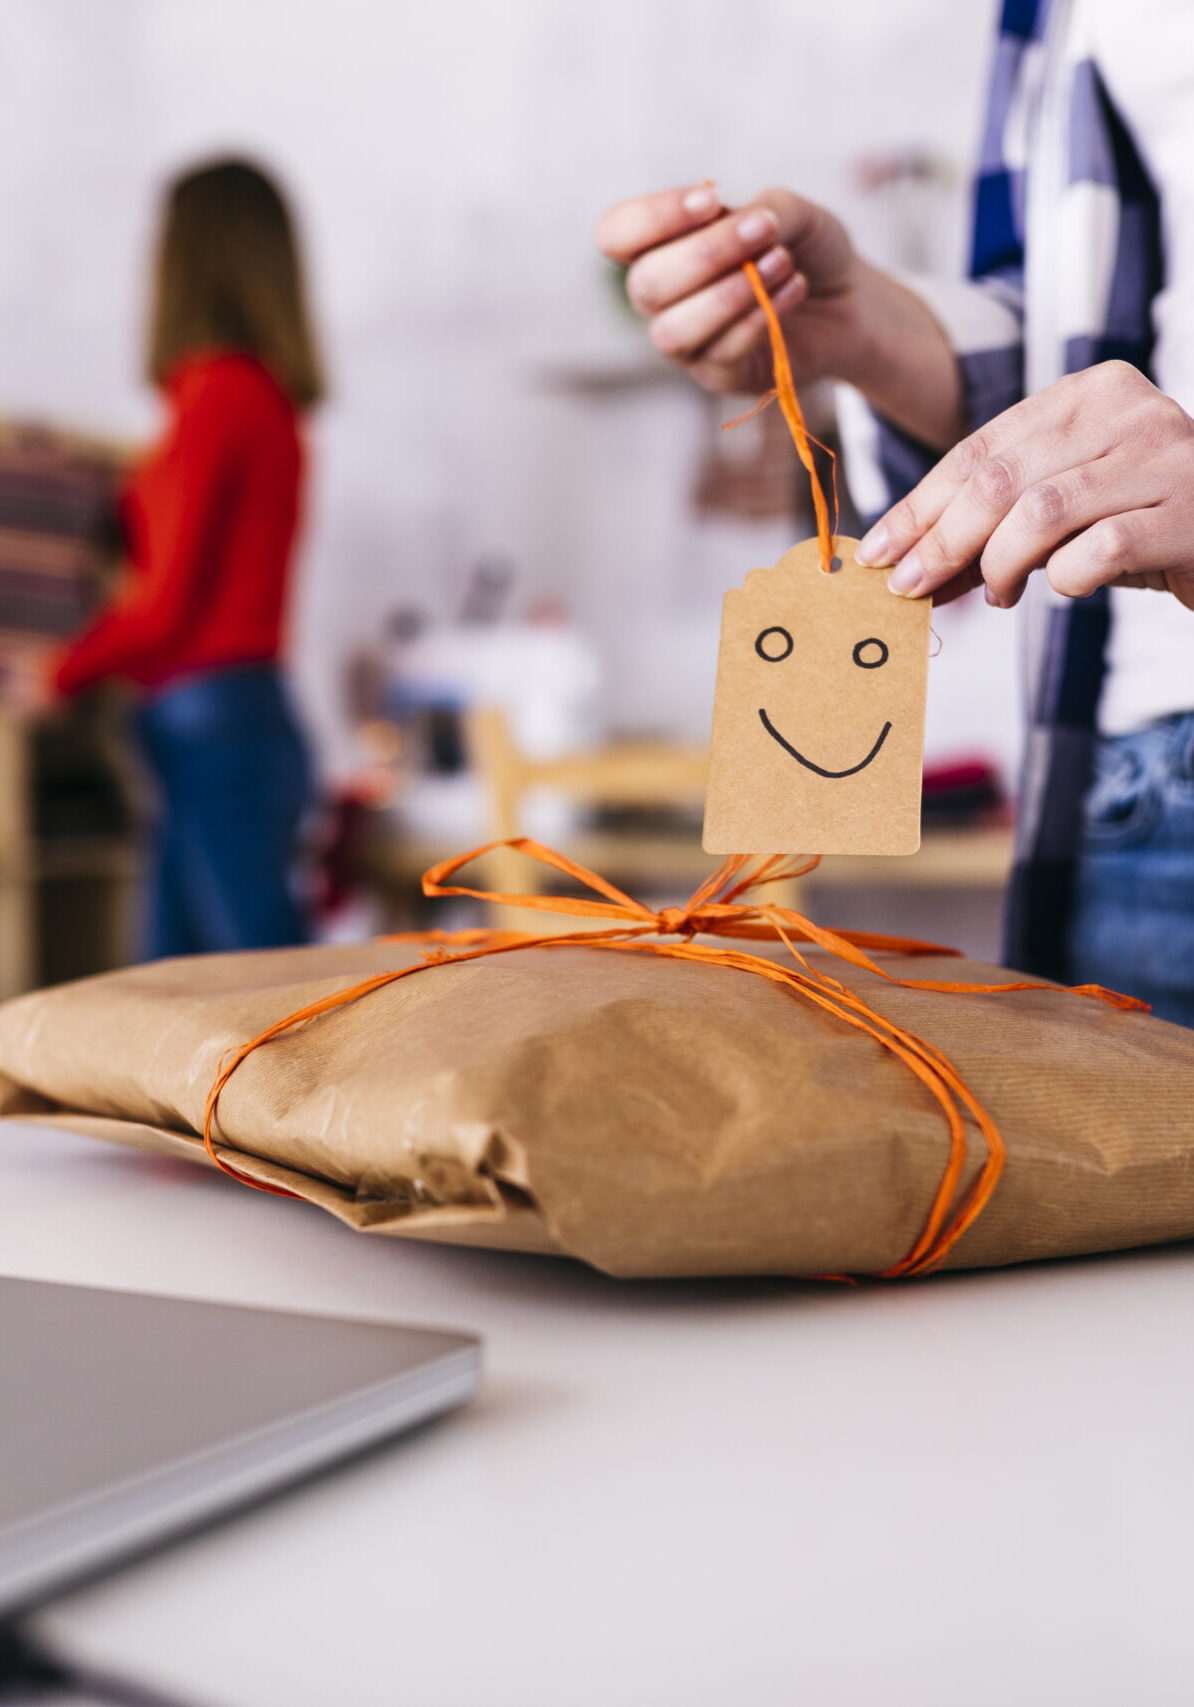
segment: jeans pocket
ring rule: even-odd
[[[1085,798],[1083,809],[1084,839],[1088,845],[1102,848],[1138,846],[1149,838],[1161,817],[1162,802],[1155,773],[1133,737],[1121,737],[1099,743],[1095,776]]]
[[[1165,846],[1189,859],[1194,859],[1194,715],[1189,715],[1173,722],[1167,762],[1159,782],[1160,805],[1163,821],[1161,836]]]

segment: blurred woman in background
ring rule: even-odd
[[[135,727],[161,793],[153,875],[150,950],[155,956],[291,944],[306,934],[290,885],[297,833],[311,787],[306,749],[287,700],[278,665],[303,485],[302,413],[323,394],[323,374],[308,315],[294,227],[282,194],[264,173],[244,161],[227,159],[184,174],[168,191],[158,252],[148,343],[148,371],[169,409],[165,433],[132,473],[120,503],[129,573],[109,607],[54,661],[53,684],[59,695],[73,695],[109,677],[124,677],[140,690]]]

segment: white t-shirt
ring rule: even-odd
[[[1133,136],[1161,200],[1166,286],[1154,302],[1155,349],[1152,368],[1158,386],[1194,416],[1194,0],[1086,0],[1096,61],[1112,99]],[[1161,716],[1194,710],[1194,615],[1169,594],[1115,588],[1111,590],[1112,625],[1098,725],[1105,734],[1125,733]]]

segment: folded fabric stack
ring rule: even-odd
[[[0,633],[55,638],[67,636],[85,620],[98,600],[104,563],[111,555],[114,536],[114,496],[118,468],[114,458],[67,437],[42,429],[10,427],[0,430]]]

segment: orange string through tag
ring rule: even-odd
[[[748,260],[743,268],[765,317],[771,348],[775,382],[775,394],[794,441],[798,455],[810,478],[822,570],[829,573],[833,566],[838,518],[836,483],[836,462],[832,453],[809,435],[796,391],[787,346],[779,320],[756,265]],[[827,504],[812,452],[813,443],[827,452],[834,465],[834,518],[831,526]]]
[[[384,940],[422,942],[423,960],[401,969],[379,973],[291,1013],[224,1056],[206,1101],[202,1143],[213,1164],[244,1183],[282,1197],[299,1195],[251,1177],[218,1154],[215,1134],[219,1099],[233,1074],[254,1051],[388,985],[434,968],[532,948],[580,947],[600,951],[635,952],[699,962],[759,976],[873,1039],[906,1067],[936,1099],[947,1121],[949,1148],[943,1174],[920,1235],[909,1253],[878,1277],[887,1279],[925,1274],[939,1265],[989,1202],[1002,1170],[1007,1149],[995,1123],[941,1051],[872,1008],[863,998],[809,963],[796,944],[814,944],[849,964],[902,988],[953,994],[1006,994],[1029,990],[1059,991],[1060,986],[1028,980],[993,985],[894,978],[866,952],[954,956],[958,951],[930,943],[872,933],[829,931],[787,907],[743,899],[766,886],[808,874],[820,860],[794,864],[775,854],[748,871],[749,856],[733,855],[703,882],[684,906],[653,911],[578,863],[526,837],[489,844],[433,866],[423,877],[423,893],[429,897],[471,897],[488,903],[603,920],[607,928],[556,935],[481,930],[415,933]],[[586,888],[588,896],[520,895],[476,889],[448,881],[471,861],[502,847],[515,849]],[[794,965],[694,940],[698,936],[783,943]],[[967,1116],[985,1143],[985,1155],[975,1179],[958,1195],[968,1153]],[[1071,992],[1123,1009],[1147,1011],[1147,1004],[1092,985]]]

